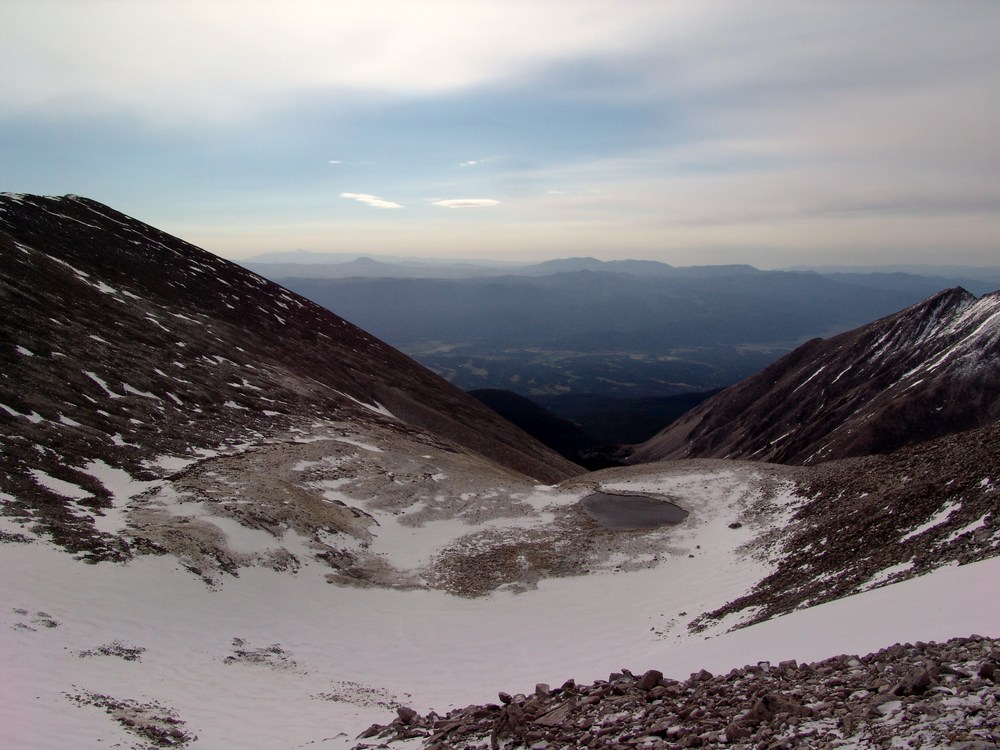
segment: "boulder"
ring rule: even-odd
[[[650,669],[643,674],[638,683],[639,690],[640,689],[647,692],[660,685],[663,675],[663,674],[660,670]]]

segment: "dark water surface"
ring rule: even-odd
[[[596,493],[579,500],[583,509],[603,527],[609,529],[648,529],[681,523],[688,515],[688,511],[671,502],[638,495],[615,495],[603,493]]]

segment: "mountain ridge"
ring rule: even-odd
[[[68,548],[100,558],[128,555],[128,548],[99,531],[95,522],[111,502],[107,489],[79,467],[96,457],[138,477],[153,478],[149,462],[167,454],[186,455],[252,441],[300,427],[303,420],[346,419],[440,443],[549,482],[583,471],[539,444],[450,384],[350,323],[252,273],[91,200],[77,197],[50,198],[7,194],[0,197],[0,296],[5,307],[0,354],[0,430],[4,436],[0,492],[22,499],[15,505],[53,532]],[[71,486],[89,511],[81,515],[52,487]]]
[[[636,449],[629,460],[637,462],[694,456],[743,458],[805,464],[871,453],[887,453],[900,447],[990,423],[1000,418],[1000,292],[978,298],[958,286],[872,323],[828,339],[813,339],[758,373],[721,392]]]

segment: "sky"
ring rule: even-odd
[[[1000,265],[1000,3],[991,0],[734,1],[696,0],[279,0],[6,0],[0,4],[0,191],[85,195],[231,259],[289,250],[520,261],[586,255],[607,259],[644,258],[680,265],[742,262],[766,268],[794,265],[917,263]]]

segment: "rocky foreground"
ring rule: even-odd
[[[720,676],[701,671],[682,682],[666,678],[655,669],[638,676],[624,669],[590,685],[577,685],[572,679],[554,690],[541,683],[532,695],[499,694],[500,703],[468,706],[441,716],[400,707],[392,724],[374,725],[360,735],[354,750],[391,747],[398,742],[434,749],[528,748],[536,750],[577,747],[667,749],[697,747],[758,748],[945,748],[977,750],[1000,747],[1000,640],[975,635],[942,643],[897,644],[867,656],[838,656],[810,664],[761,662]]]

